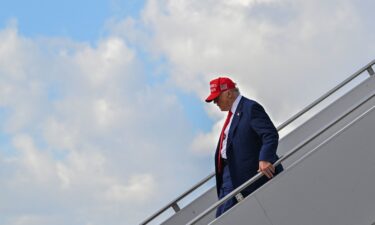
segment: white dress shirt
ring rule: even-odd
[[[222,147],[221,154],[222,158],[227,159],[226,149],[227,145],[227,139],[228,135],[231,125],[233,119],[235,115],[236,110],[240,101],[240,100],[242,97],[240,94],[236,99],[232,105],[231,109],[232,115],[232,116],[224,132],[224,137]]]

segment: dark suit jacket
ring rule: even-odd
[[[267,114],[260,104],[252,100],[242,97],[233,116],[228,136],[227,145],[227,159],[233,187],[236,188],[257,174],[257,171],[259,167],[259,161],[262,160],[273,163],[277,161],[278,157],[276,154],[278,143],[278,132]],[[269,180],[265,175],[259,180],[252,185],[251,185],[242,192],[245,197]],[[217,145],[215,157],[216,181],[218,194],[222,183],[222,178],[218,171],[217,163],[219,146]],[[276,168],[276,174],[282,171],[282,167],[281,165]]]

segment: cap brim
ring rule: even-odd
[[[205,101],[207,102],[211,102],[212,101],[220,95],[220,91],[219,93],[212,93],[207,97]]]

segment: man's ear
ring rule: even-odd
[[[234,95],[232,90],[230,90],[229,89],[228,94],[227,96],[231,98],[231,97],[235,96]]]

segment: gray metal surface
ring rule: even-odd
[[[294,131],[282,139],[278,151],[282,148],[287,148],[288,151],[292,150],[298,153],[293,153],[291,157],[288,156],[288,160],[283,162],[284,167],[287,167],[297,160],[307,152],[317,146],[335,132],[351,121],[367,109],[375,104],[375,99],[373,99],[375,83],[375,77],[371,76],[355,88],[340,98],[303,124]],[[208,208],[198,216],[187,224],[198,224],[200,217],[214,209],[226,199],[222,199],[221,201],[217,202]],[[259,175],[258,175],[250,180],[254,180],[258,179]],[[282,145],[286,139],[288,145]],[[297,149],[294,148],[297,146],[302,146]],[[245,183],[252,182],[253,181],[249,181]],[[307,139],[307,145],[305,143]]]
[[[279,141],[278,155],[283,155],[292,149],[307,137],[313,134],[326,124],[338,118],[343,112],[354,104],[362,101],[374,92],[375,82],[375,77],[371,75],[371,77],[337,100],[321,111]],[[186,209],[179,210],[170,218],[162,224],[164,225],[171,224],[184,224],[202,212],[215,202],[217,201],[217,198],[212,196],[208,197],[205,193],[186,207]],[[314,106],[322,101],[347,83],[352,80],[359,74],[367,70],[371,74],[372,69],[371,67],[375,62],[374,60],[341,83],[305,108],[300,112],[278,127],[281,128],[293,121],[309,110]],[[287,166],[297,160],[310,149],[317,145],[333,132],[337,129],[332,129],[323,135],[315,139],[310,143],[301,149],[292,157],[287,162],[283,162],[284,166]],[[164,211],[171,207],[179,201],[197,188],[211,178],[213,175],[212,173],[203,180],[177,198],[165,207],[161,209],[141,224],[141,225],[146,224]],[[339,127],[348,122],[354,115],[345,119],[335,126]],[[358,109],[355,113],[359,114],[365,110],[365,106],[363,109]],[[215,192],[215,187],[209,190],[210,194]],[[212,219],[212,213],[207,217]],[[207,224],[206,222],[198,224]]]
[[[241,225],[236,223],[237,220],[243,218],[245,214],[246,215],[246,219],[245,220],[241,220],[241,224],[252,225],[277,225],[275,224],[271,224],[271,223],[267,217],[266,211],[265,211],[259,203],[255,196],[250,196],[248,201],[239,203],[240,205],[241,203],[243,207],[237,207],[236,210],[232,210],[227,212],[220,217],[220,220],[216,221],[211,224],[236,225]],[[233,218],[237,218],[234,221]],[[228,215],[226,217],[226,214],[230,214]]]
[[[252,210],[258,211],[262,208],[269,224],[276,225],[314,225],[318,224],[363,225],[372,224],[375,220],[375,119],[374,105],[370,110],[363,116],[354,120],[330,136],[327,140],[323,142],[281,174],[254,193],[218,219],[211,223],[211,225],[225,225],[230,224],[243,225],[259,225],[258,221],[264,220],[264,215],[251,213]]]
[[[308,137],[315,133],[330,122],[334,121],[351,107],[355,104],[359,104],[374,93],[375,81],[375,77],[370,77],[365,81],[363,82],[317,114],[283,138],[280,140],[279,144],[278,153],[284,155]],[[298,159],[309,150],[316,146],[339,128],[350,121],[356,116],[366,110],[367,106],[362,106],[354,112],[348,117],[339,122],[332,128],[310,142],[310,143],[303,147],[287,161],[282,163],[286,167],[291,164]],[[187,217],[191,220],[217,201],[212,199],[208,200],[203,196],[195,200],[188,210],[174,215],[170,218],[175,222],[167,224],[185,224]],[[196,224],[205,224],[206,219],[205,219]],[[213,187],[210,191],[215,192],[217,188]],[[374,98],[368,104],[374,104]],[[212,218],[212,212],[209,217],[207,218]],[[181,216],[181,220],[177,219]]]
[[[299,143],[325,126],[335,120],[354,105],[362,102],[374,94],[375,86],[375,77],[371,76],[347,93],[325,108],[301,125],[280,140],[277,154],[284,155]],[[364,112],[369,107],[361,107],[350,116],[341,121],[336,125],[337,129],[332,129],[319,137],[301,149],[289,160],[282,165],[288,166],[289,165],[299,158],[309,150],[316,146],[323,141],[340,127],[348,122],[358,115]]]
[[[204,193],[200,198],[196,199],[196,203],[191,203],[190,206],[198,206],[198,208],[194,210],[187,209],[182,212],[178,212],[181,210],[178,204],[178,202],[210,180],[214,175],[214,173],[211,173],[199,182],[187,190],[182,194],[160,209],[140,224],[141,225],[145,225],[151,222],[152,221],[171,207],[172,207],[176,214],[175,214],[170,217],[184,217],[182,221],[186,220],[185,216],[191,216],[192,219],[195,216],[195,211],[198,210],[203,207],[207,207],[214,202],[217,201],[217,197],[214,201],[212,197],[207,198],[207,193]],[[189,212],[194,212],[193,214],[184,215],[184,213],[188,213]],[[172,218],[168,219],[171,220]],[[212,192],[213,188],[211,191]],[[175,220],[174,218],[173,221]],[[165,224],[167,223],[162,223]]]
[[[182,209],[167,220],[161,224],[166,225],[174,225],[185,224],[187,223],[211,205],[215,203],[218,200],[216,192],[216,189],[210,189],[194,201]],[[215,218],[215,216],[214,211],[206,216],[201,220],[199,224],[207,224]]]
[[[283,123],[277,128],[282,129],[294,121],[299,118],[304,114],[330,96],[346,85],[365,71],[367,71],[368,72],[370,76],[374,74],[372,67],[375,63],[375,59],[369,63],[340,83],[316,100],[307,106],[295,115]]]
[[[315,139],[322,140],[318,143],[320,144],[324,141],[334,132],[341,129],[348,123],[356,119],[356,112],[360,111],[361,109],[370,108],[375,105],[374,96],[374,91],[371,96],[370,96],[346,110],[338,117],[333,120],[329,123],[322,126],[320,130],[309,136],[274,164],[275,167],[282,161],[285,167],[285,161],[298,152],[303,148],[314,142]],[[237,188],[222,199],[211,206],[188,223],[188,225],[196,224],[207,214],[211,212],[224,202],[238,193],[246,187],[258,180],[263,174],[259,173],[258,174]]]

